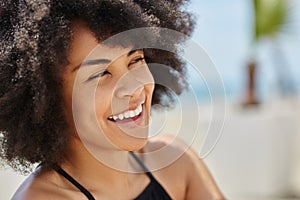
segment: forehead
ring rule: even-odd
[[[81,21],[76,21],[72,27],[72,38],[68,55],[68,61],[73,65],[77,65],[81,63],[86,59],[106,59],[113,60],[117,58],[122,55],[126,54],[133,49],[130,47],[123,47],[115,45],[109,46],[101,44],[97,39],[95,35],[86,24],[85,22]]]

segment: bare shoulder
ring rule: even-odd
[[[182,140],[174,135],[168,134],[164,134],[166,135],[162,135],[151,138],[144,149],[145,149],[145,152],[149,152],[154,154],[155,155],[159,156],[159,160],[162,159],[167,160],[171,163],[168,164],[176,165],[180,165],[181,169],[185,169],[188,165],[199,161],[199,159],[194,150]]]
[[[156,150],[163,147],[167,145],[174,144],[176,143],[176,145],[172,145],[172,147],[179,147],[183,145],[187,146],[186,145],[183,141],[174,135],[170,134],[165,134],[157,136],[156,136],[149,139],[148,144],[150,149],[148,150]],[[175,143],[173,143],[174,141]],[[180,146],[177,146],[178,145]]]
[[[52,199],[51,200],[55,199],[62,200],[67,199],[67,195],[63,193],[61,188],[56,185],[51,179],[53,179],[53,173],[46,172],[42,172],[39,168],[31,174],[19,187],[15,193],[12,198],[12,200],[41,200],[39,199],[48,200]]]
[[[184,184],[185,192],[184,190],[185,195],[183,199],[190,199],[221,200],[225,199],[216,184],[208,169],[203,161],[199,157],[197,153],[188,145],[182,140],[173,135],[161,135],[163,136],[154,137],[150,139],[146,147],[145,146],[145,151],[150,152],[157,152],[153,159],[149,162],[147,164],[155,163],[163,168],[161,171],[167,171],[163,173],[168,174],[168,178],[180,180]],[[158,168],[159,166],[155,166]]]
[[[153,158],[149,164],[155,163],[159,162],[162,168],[167,167],[180,168],[182,173],[187,170],[189,170],[191,166],[198,165],[203,162],[199,158],[194,150],[182,140],[174,135],[168,134],[164,134],[166,135],[161,135],[151,138],[148,142],[144,149],[144,153],[151,154]],[[159,167],[157,165],[157,170]]]

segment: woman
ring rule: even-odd
[[[151,104],[158,103],[165,105],[172,103],[171,92],[165,87],[156,85],[154,91],[154,81],[146,63],[159,63],[168,65],[184,75],[184,63],[173,53],[161,50],[136,48],[141,41],[136,42],[134,36],[126,35],[113,42],[105,43],[110,37],[127,30],[144,27],[160,27],[173,29],[189,36],[194,26],[190,14],[182,11],[185,1],[180,0],[176,1],[97,1],[19,0],[19,1],[1,1],[1,41],[0,73],[1,77],[0,106],[1,156],[10,166],[23,172],[29,169],[32,164],[40,163],[36,169],[19,188],[12,199],[16,200],[53,199],[224,199],[203,163],[198,158],[196,154],[183,143],[170,136],[159,136],[148,139],[148,128]],[[155,31],[144,37],[147,42],[164,42],[159,33]],[[179,94],[185,87],[185,81],[177,81],[172,90]],[[176,154],[181,156],[171,162],[163,162]],[[178,43],[183,42],[185,38],[173,38]],[[150,153],[159,151],[159,155]],[[176,78],[176,73],[169,73]]]

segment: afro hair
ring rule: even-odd
[[[68,63],[67,56],[72,38],[72,23],[78,19],[84,20],[100,42],[115,34],[131,29],[145,27],[159,27],[166,28],[181,32],[186,36],[190,36],[194,27],[194,21],[191,14],[183,10],[189,1],[187,0],[63,0],[1,0],[0,13],[0,124],[0,158],[13,168],[22,172],[28,169],[35,163],[40,163],[48,169],[62,162],[68,146],[67,123],[63,111],[61,88],[62,84],[62,73]],[[155,49],[145,49],[145,56],[146,62],[163,64],[171,67],[181,74],[185,74],[185,64],[176,53]],[[172,93],[180,94],[187,86],[184,81],[176,81],[171,90],[156,84],[152,104],[161,104],[167,106],[172,102]],[[176,38],[178,44],[184,42],[185,38]],[[170,73],[176,80],[179,73]]]

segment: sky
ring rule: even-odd
[[[192,0],[188,9],[193,12],[196,18],[197,26],[191,39],[202,46],[208,54],[218,70],[223,80],[226,92],[227,98],[236,100],[242,98],[245,91],[246,76],[246,64],[252,51],[252,30],[252,7],[251,0]],[[256,58],[258,62],[258,88],[260,99],[268,100],[268,98],[278,97],[280,93],[276,70],[281,74],[289,73],[284,80],[288,85],[288,89],[294,88],[299,95],[300,91],[300,82],[298,77],[300,77],[300,61],[299,57],[300,53],[299,49],[300,45],[300,0],[290,0],[290,15],[291,19],[287,29],[281,33],[277,40],[280,52],[278,56],[274,56],[274,49],[270,40],[262,40],[257,49]],[[200,90],[199,95],[208,95],[208,91],[199,81],[192,78],[194,84],[195,90]],[[284,61],[279,67],[277,57]]]

